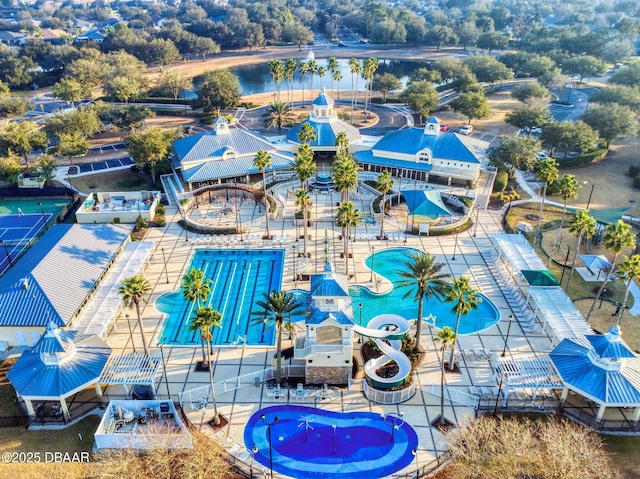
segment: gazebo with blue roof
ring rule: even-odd
[[[294,359],[305,360],[305,372],[306,382],[310,384],[333,384],[340,385],[349,384],[351,374],[353,318],[352,301],[348,291],[348,283],[346,275],[336,273],[331,263],[327,262],[323,273],[310,275],[310,296],[309,313],[305,321],[305,337],[297,340],[294,350]]]
[[[91,386],[95,385],[98,396],[102,396],[99,381],[111,354],[111,348],[97,336],[80,334],[74,330],[60,330],[55,323],[51,322],[43,335],[35,345],[23,353],[7,375],[18,395],[24,402],[29,416],[35,417],[36,413],[33,406],[33,401],[50,402],[59,402],[61,415],[67,420],[69,419],[69,410],[65,399]]]
[[[621,338],[620,328],[615,324],[606,334],[564,339],[549,355],[555,368],[565,384],[560,401],[565,402],[570,389],[599,405],[596,420],[601,421],[607,407],[635,408],[632,421],[636,424],[640,419],[640,360],[628,347]]]

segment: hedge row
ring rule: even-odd
[[[607,155],[608,151],[606,148],[600,148],[588,153],[583,154],[575,157],[569,158],[556,158],[560,167],[560,168],[567,167],[574,167],[586,165],[592,162],[598,161],[602,159]]]

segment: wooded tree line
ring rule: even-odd
[[[212,0],[199,0],[174,6],[164,4],[142,5],[135,2],[115,3],[109,8],[102,6],[66,6],[52,12],[29,7],[18,11],[15,22],[0,21],[0,30],[32,32],[37,35],[41,28],[62,28],[68,33],[62,45],[52,45],[38,39],[31,39],[17,51],[4,46],[0,48],[0,80],[15,88],[51,85],[67,74],[69,65],[80,58],[97,55],[86,50],[95,50],[103,54],[124,51],[146,64],[165,64],[187,57],[202,57],[229,48],[255,48],[267,45],[290,44],[301,45],[313,42],[312,30],[333,38],[340,27],[345,27],[374,43],[446,46],[476,47],[490,51],[511,48],[550,58],[563,72],[582,76],[599,74],[603,61],[616,63],[625,60],[635,52],[634,45],[639,30],[638,9],[634,2],[591,2],[587,5],[568,5],[547,1],[533,3],[497,1],[488,5],[483,2],[442,1],[437,8],[427,8],[414,0],[406,0],[392,7],[382,2],[358,0],[339,2],[332,0],[257,1],[238,0],[229,5],[218,5]],[[115,11],[124,22],[104,30],[106,37],[102,43],[72,44],[73,39],[79,32],[75,19],[86,19],[97,24],[113,17]],[[526,66],[530,70],[545,66],[532,61]]]

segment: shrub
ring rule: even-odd
[[[458,198],[467,208],[471,208],[473,205],[473,199],[469,197],[463,196],[458,196]]]
[[[156,214],[164,215],[165,213],[165,206],[161,203],[159,203],[156,208]]]
[[[634,188],[640,189],[640,175],[639,175],[634,178],[633,183]]]
[[[640,164],[634,164],[629,166],[628,175],[633,178],[637,177],[640,173]]]
[[[154,221],[155,226],[158,227],[163,227],[166,225],[166,221],[164,217],[165,216],[158,216]]]
[[[494,184],[494,192],[503,192],[505,189],[507,185],[509,176],[507,172],[505,171],[500,171],[497,175]]]

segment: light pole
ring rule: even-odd
[[[362,326],[362,320],[363,304],[361,303],[360,302],[358,306],[359,308],[359,325]]]
[[[276,415],[271,423],[266,421],[266,417],[263,413],[260,418],[267,427],[267,431],[269,447],[269,457],[270,475],[271,479],[273,479],[273,469],[272,450],[271,427],[277,423],[279,419]]]
[[[13,265],[12,260],[10,254],[8,250],[7,244],[2,240],[0,240],[0,244],[2,244],[5,250],[5,253],[9,263],[9,267],[12,267]]]
[[[167,391],[167,398],[170,398],[170,393],[167,373],[165,359],[163,352],[163,346],[166,339],[166,337],[164,337],[159,345],[160,350],[164,375],[165,383]]]
[[[479,204],[477,204],[475,205],[476,211],[475,221],[474,228],[473,237],[476,237],[477,228],[478,224],[479,210]]]
[[[415,448],[412,450],[412,454],[415,458],[416,464],[416,478],[419,478],[419,470],[418,455],[418,450],[419,449]]]
[[[375,247],[372,246],[371,248],[372,254],[371,273],[370,278],[370,282],[374,283],[374,273],[375,255]]]
[[[395,416],[390,413],[382,413],[381,416],[384,422],[391,425],[391,435],[390,442],[394,442],[394,435],[395,431],[400,429],[404,423],[403,413],[401,412],[399,416]],[[389,418],[391,422],[387,423],[387,418]]]
[[[253,479],[253,466],[255,458],[255,453],[256,455],[259,451],[260,450],[256,447],[258,446],[254,444],[253,448],[249,451],[251,455],[250,472],[250,479]]]
[[[508,341],[509,336],[513,317],[512,313],[509,317],[509,321],[506,335],[505,340],[503,351],[501,355],[501,357],[505,357]]]
[[[297,272],[297,265],[296,246],[295,243],[292,247],[293,253],[293,271],[295,287],[297,290],[297,278],[298,280]]]
[[[584,181],[583,184],[591,184],[591,188],[587,203],[586,208],[587,212],[589,210],[590,202],[592,198],[593,190],[594,192],[595,183],[592,182],[587,179],[587,180]]]
[[[183,219],[183,223],[185,231],[185,238],[186,242],[189,242],[188,231],[188,226],[186,220],[186,212],[182,208],[181,206],[181,210]]]
[[[166,275],[166,282],[168,285],[169,281],[167,266],[166,257],[165,255],[164,248],[161,248],[161,250],[163,258],[165,275]]]
[[[457,259],[455,257],[457,247],[459,228],[460,230],[460,226],[456,226],[455,232],[455,236],[454,249],[453,254],[451,259],[453,260]]]
[[[567,265],[571,248],[571,246],[569,245],[567,245],[567,253],[565,258],[565,262],[563,266],[560,282],[560,285],[562,285],[562,283]],[[569,286],[568,284],[567,288],[567,292],[568,292]]]
[[[47,232],[48,230],[48,225],[46,219],[46,214],[45,216],[44,208],[41,202],[38,202],[37,205],[40,206],[41,211],[43,219],[44,224],[46,229]]]

